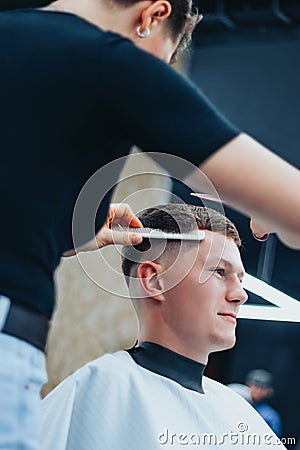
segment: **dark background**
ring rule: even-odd
[[[300,168],[300,1],[254,1],[197,1],[199,10],[204,13],[204,19],[197,29],[192,50],[189,56],[188,72],[191,78],[234,124],[255,137],[269,148]],[[300,323],[294,323],[240,319],[237,331],[237,344],[234,349],[212,355],[206,373],[223,383],[244,382],[246,373],[253,368],[263,368],[273,372],[275,393],[270,403],[281,414],[283,421],[283,437],[300,437],[300,415],[299,411],[300,395]],[[244,243],[243,259],[247,271],[300,301],[300,252],[289,249],[280,243],[275,236],[265,243],[261,244],[255,241],[249,232],[248,219],[227,208],[227,214],[237,225]],[[249,294],[249,303],[261,303],[261,298]],[[183,190],[176,185],[177,192]],[[186,195],[185,199],[190,202],[190,197]],[[278,2],[281,9],[277,10]]]
[[[234,124],[255,137],[268,147],[295,165],[300,168],[300,85],[300,0],[258,0],[248,1],[198,0],[196,4],[205,17],[196,30],[193,47],[188,58],[188,73],[191,78]],[[299,405],[300,401],[300,335],[298,323],[250,320],[240,319],[237,331],[237,344],[234,349],[212,355],[206,374],[224,383],[243,382],[246,374],[251,368],[265,368],[274,374],[275,395],[271,402],[272,406],[281,413],[283,421],[283,437],[300,437]],[[243,259],[247,271],[300,301],[300,252],[288,249],[273,236],[266,243],[260,244],[253,239],[249,230],[248,219],[227,208],[226,213],[237,224],[244,243]],[[0,10],[47,5],[50,1],[34,0],[0,0]],[[176,184],[174,191],[187,201],[191,199],[188,192]],[[261,299],[250,294],[248,301],[260,303]]]

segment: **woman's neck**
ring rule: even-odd
[[[58,0],[43,8],[45,11],[53,11],[69,13],[76,15],[91,23],[104,31],[111,31],[122,35],[130,39],[131,37],[133,17],[133,8],[129,7],[125,9],[116,6],[113,1],[105,0],[106,1],[94,0]]]

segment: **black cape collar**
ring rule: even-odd
[[[173,380],[186,388],[203,394],[202,379],[205,365],[174,352],[160,345],[150,342],[144,342],[135,346],[127,351],[137,364],[155,373]]]

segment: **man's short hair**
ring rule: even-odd
[[[174,204],[176,203],[147,208],[137,215],[144,227],[148,228],[161,230],[167,233],[187,233],[198,229],[211,231],[220,233],[232,239],[238,247],[242,246],[239,234],[235,226],[227,217],[213,209],[193,205],[183,204]],[[151,246],[150,241],[147,237],[139,245],[131,247],[124,246],[122,252],[122,268],[127,284],[130,277],[136,277],[138,265],[143,261],[143,253],[148,251]],[[167,240],[164,253],[178,250],[181,244],[181,240]],[[192,244],[188,243],[187,247]]]

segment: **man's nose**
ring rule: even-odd
[[[248,299],[248,295],[244,289],[239,279],[236,279],[232,284],[228,290],[226,299],[229,301],[232,301],[240,304],[244,304],[247,300]]]

